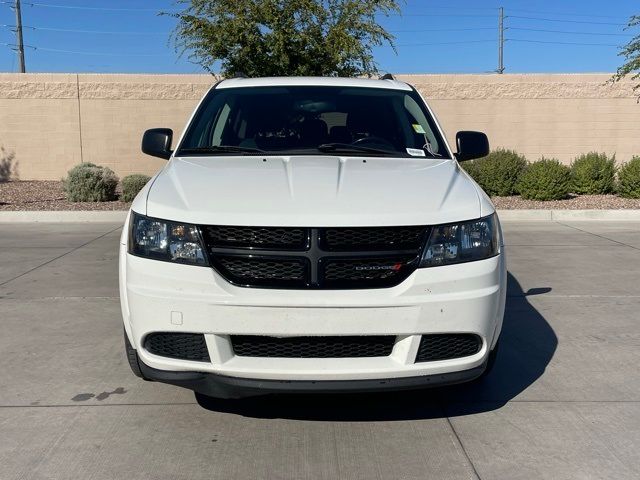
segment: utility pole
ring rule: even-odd
[[[499,11],[499,38],[498,63],[497,74],[503,74],[505,69],[504,66],[504,8],[500,6]]]
[[[14,8],[16,16],[16,27],[17,45],[17,49],[19,61],[19,67],[21,73],[25,73],[24,45],[23,40],[23,33],[21,13],[21,7],[20,0],[15,0],[15,6]]]

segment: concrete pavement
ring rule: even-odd
[[[132,375],[124,358],[117,286],[118,224],[2,224],[0,230],[0,363],[0,479],[251,479],[423,479],[427,478],[540,479],[640,478],[640,315],[640,223],[592,222],[505,222],[509,269],[509,294],[503,340],[495,370],[483,383],[438,390],[377,395],[272,397],[226,402],[197,400],[191,392],[171,386],[140,381]]]

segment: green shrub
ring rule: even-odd
[[[90,163],[82,163],[69,170],[67,178],[63,180],[64,190],[66,194],[67,200],[74,202],[101,202],[114,200],[116,196],[115,192],[118,181],[118,178],[112,170],[107,167],[100,166]]]
[[[620,167],[618,174],[618,181],[617,190],[620,196],[627,198],[640,198],[640,156],[636,156],[628,162]]]
[[[605,194],[613,192],[615,187],[615,155],[609,159],[605,153],[591,152],[577,157],[571,165],[571,171],[573,191],[578,194]]]
[[[527,163],[525,157],[511,150],[499,149],[492,152],[484,158],[469,162],[462,163],[463,167],[482,188],[489,196],[507,196],[517,194],[515,187],[519,177],[526,167]]]
[[[557,159],[547,159],[543,158],[529,165],[521,175],[517,185],[517,189],[523,198],[535,200],[556,200],[564,198],[568,195],[571,190],[571,172],[569,167],[560,163]]]
[[[122,191],[121,200],[125,202],[131,202],[136,196],[139,192],[147,183],[151,178],[150,176],[139,174],[134,174],[126,176],[122,179]]]
[[[479,164],[479,160],[473,160],[471,161],[466,161],[460,164],[466,172],[480,185]]]

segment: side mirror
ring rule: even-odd
[[[171,156],[172,152],[171,147],[173,133],[171,129],[163,128],[156,128],[144,131],[141,148],[143,153],[168,160]]]
[[[456,135],[457,152],[455,156],[459,162],[485,157],[489,154],[489,142],[485,133],[473,131],[459,131]]]

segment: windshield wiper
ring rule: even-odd
[[[316,148],[321,151],[337,151],[342,152],[371,153],[391,155],[396,155],[401,152],[396,152],[387,150],[368,147],[358,145],[354,145],[345,143],[326,143],[317,146]]]
[[[214,145],[210,146],[193,147],[183,148],[180,149],[179,153],[265,153],[264,151],[256,148],[235,146],[231,145]]]

